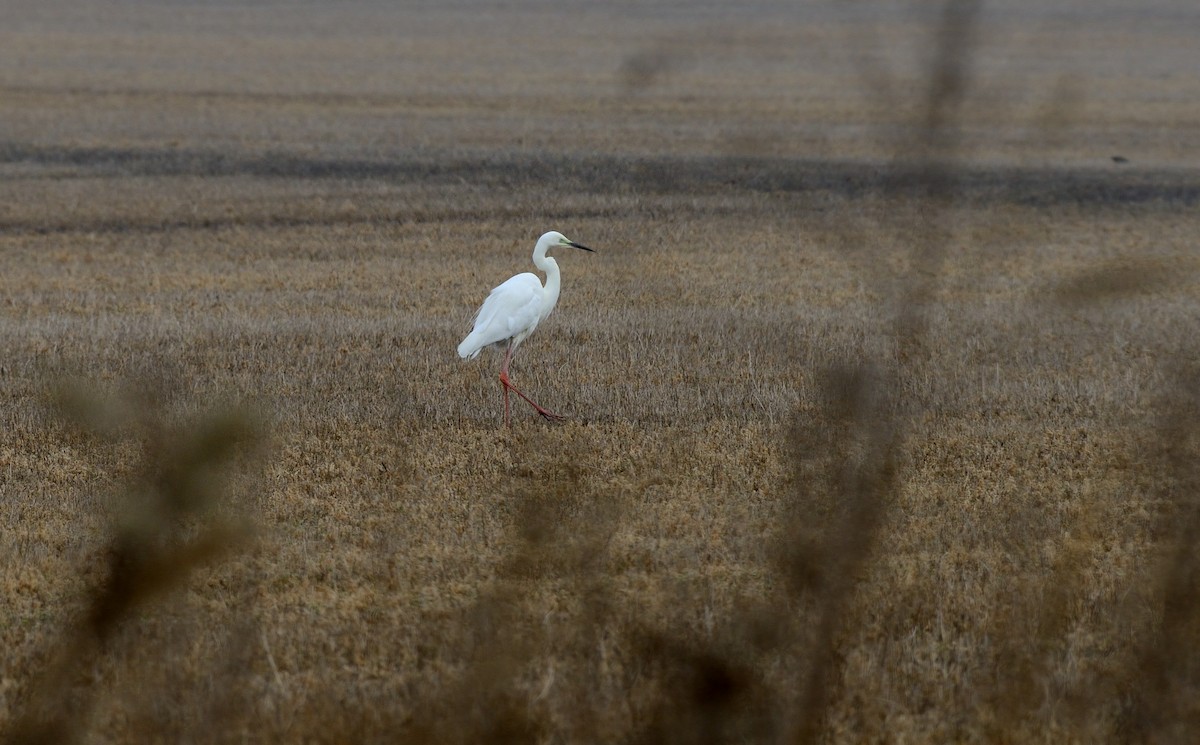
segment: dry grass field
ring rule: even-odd
[[[0,736],[12,742],[1196,742],[1200,737],[1200,344],[1200,58],[1193,1],[949,3],[614,3],[467,0],[443,4],[11,0],[0,30]],[[598,250],[561,255],[562,301],[515,358],[514,381],[570,421],[552,427],[515,399],[512,431],[503,429],[497,354],[464,364],[453,352],[488,289],[529,264],[535,237],[552,228]]]

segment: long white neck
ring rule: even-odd
[[[560,292],[560,272],[556,261],[551,257],[545,255],[550,245],[539,242],[535,248],[533,255],[533,264],[547,275],[544,284],[544,293],[540,315],[542,319],[546,318],[556,305]]]

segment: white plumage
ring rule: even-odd
[[[537,275],[530,273],[523,273],[512,277],[493,289],[475,315],[473,331],[458,345],[458,354],[465,359],[475,359],[484,347],[506,343],[510,338],[514,349],[532,332],[553,306],[552,305],[543,312],[545,289]]]
[[[508,390],[512,390],[533,406],[542,417],[556,422],[564,418],[541,407],[512,385],[508,376],[508,367],[515,350],[552,311],[558,300],[561,284],[560,272],[556,261],[545,254],[553,247],[568,246],[588,251],[592,249],[569,240],[555,230],[541,236],[534,248],[533,264],[547,274],[545,284],[533,273],[523,273],[512,277],[492,290],[475,315],[472,330],[456,348],[462,359],[474,359],[486,346],[506,346],[506,355],[500,374],[504,395],[506,427],[509,423]]]

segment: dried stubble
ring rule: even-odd
[[[507,220],[454,228],[416,224],[185,231],[164,242],[135,233],[81,240],[64,262],[31,248],[8,280],[43,304],[8,320],[14,421],[9,448],[18,539],[7,548],[13,661],[26,681],[77,584],[78,532],[99,536],[93,493],[112,480],[105,468],[71,465],[93,447],[65,441],[35,409],[39,381],[80,371],[101,382],[168,374],[183,383],[174,403],[185,411],[210,398],[259,400],[272,417],[276,443],[257,506],[264,536],[252,554],[203,573],[183,600],[142,620],[129,633],[154,638],[104,674],[95,729],[109,734],[191,732],[214,709],[232,726],[270,737],[374,735],[405,726],[436,741],[555,731],[584,739],[712,730],[699,716],[729,717],[717,730],[756,739],[783,726],[802,673],[805,606],[783,601],[770,545],[787,523],[781,495],[795,484],[782,443],[793,416],[826,430],[817,371],[839,361],[888,354],[871,251],[846,255],[810,236],[801,198],[789,206],[765,198],[750,206],[755,218],[699,214],[660,243],[636,240],[659,223],[635,216],[621,230],[582,220],[575,234],[605,233],[608,251],[568,265],[563,306],[521,353],[516,372],[530,389],[577,417],[560,429],[521,419],[511,437],[501,432],[494,359],[459,365],[451,349],[481,288],[523,263],[526,245],[488,238],[521,231]],[[1146,633],[1139,609],[1164,504],[1154,496],[1161,478],[1144,453],[1163,362],[1187,351],[1169,322],[1192,312],[1192,286],[1072,312],[1035,299],[1112,246],[1074,235],[1048,267],[1033,236],[1122,229],[1130,220],[1156,220],[1164,261],[1180,259],[1189,222],[1174,214],[1080,215],[1075,221],[1029,209],[995,238],[950,259],[931,324],[932,358],[905,378],[926,412],[903,449],[903,486],[837,632],[842,669],[831,694],[830,731],[856,737],[884,730],[929,734],[1007,731],[1006,711],[1034,709],[1061,732],[1112,731],[1129,666],[1124,639]],[[112,290],[80,299],[69,264],[85,261],[96,285],[153,287],[151,294]],[[964,211],[956,224],[978,236],[991,216]],[[188,704],[184,714],[145,694],[146,684]],[[822,470],[837,453],[818,440],[807,451]],[[1091,682],[1106,675],[1113,698],[1088,700]],[[1040,267],[997,281],[991,264]],[[763,221],[781,227],[728,251]],[[1104,725],[1062,711],[1101,713]],[[111,468],[120,456],[92,456]]]

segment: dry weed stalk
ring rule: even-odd
[[[193,571],[247,542],[247,525],[223,511],[223,472],[261,438],[253,421],[244,411],[232,410],[203,416],[175,427],[168,424],[165,413],[148,406],[107,398],[76,386],[65,386],[58,395],[59,406],[66,417],[98,439],[114,441],[132,439],[140,443],[143,450],[138,474],[120,503],[109,540],[101,555],[102,573],[83,601],[83,613],[73,627],[65,628],[55,646],[59,649],[27,696],[24,708],[2,737],[7,742],[28,744],[73,742],[82,738],[97,691],[90,677],[118,630],[154,599],[182,586]]]
[[[1144,631],[1137,650],[1123,676],[1106,682],[1103,690],[1128,702],[1117,725],[1119,735],[1130,740],[1155,743],[1193,743],[1200,732],[1200,552],[1200,426],[1200,372],[1193,369],[1176,375],[1177,384],[1164,395],[1164,410],[1158,429],[1160,456],[1153,465],[1161,469],[1159,497],[1165,506],[1160,531],[1164,540],[1160,560],[1147,568],[1146,575],[1154,602],[1149,628]]]
[[[788,589],[798,603],[815,602],[813,626],[803,659],[807,667],[800,686],[794,741],[813,742],[821,736],[825,711],[836,679],[837,650],[846,617],[846,609],[897,481],[895,467],[895,423],[881,415],[879,397],[883,392],[879,378],[861,369],[831,373],[824,418],[810,427],[795,426],[789,436],[797,468],[797,491],[788,533],[784,538],[780,564]]]
[[[926,312],[952,239],[950,224],[955,178],[954,157],[958,148],[957,122],[967,85],[969,62],[980,3],[974,0],[950,0],[943,6],[920,125],[914,141],[898,144],[895,177],[909,195],[909,211],[898,224],[898,236],[912,254],[912,270],[895,295],[894,329],[897,366],[884,360],[834,371],[824,420],[815,426],[829,428],[826,432],[792,430],[792,449],[800,456],[829,464],[830,474],[821,480],[800,473],[791,534],[784,537],[784,571],[794,597],[816,597],[816,621],[804,657],[808,667],[801,685],[793,741],[811,744],[822,737],[827,709],[836,682],[839,636],[845,633],[846,608],[899,482],[896,467],[902,445],[912,426],[904,419],[920,413],[918,402],[903,399],[905,370],[926,361],[923,349],[929,332]],[[817,515],[812,506],[830,500]]]
[[[511,506],[510,549],[496,568],[495,580],[464,614],[454,635],[459,640],[454,651],[462,656],[459,676],[442,688],[423,697],[414,717],[403,726],[406,740],[418,742],[543,742],[553,731],[588,739],[607,725],[596,704],[597,687],[579,688],[587,680],[601,686],[603,676],[594,653],[601,643],[602,630],[613,618],[605,572],[608,545],[617,526],[619,495],[586,489],[581,478],[583,466],[551,435],[513,438],[512,447],[519,463],[503,501]],[[554,610],[544,609],[547,592],[555,596]]]

